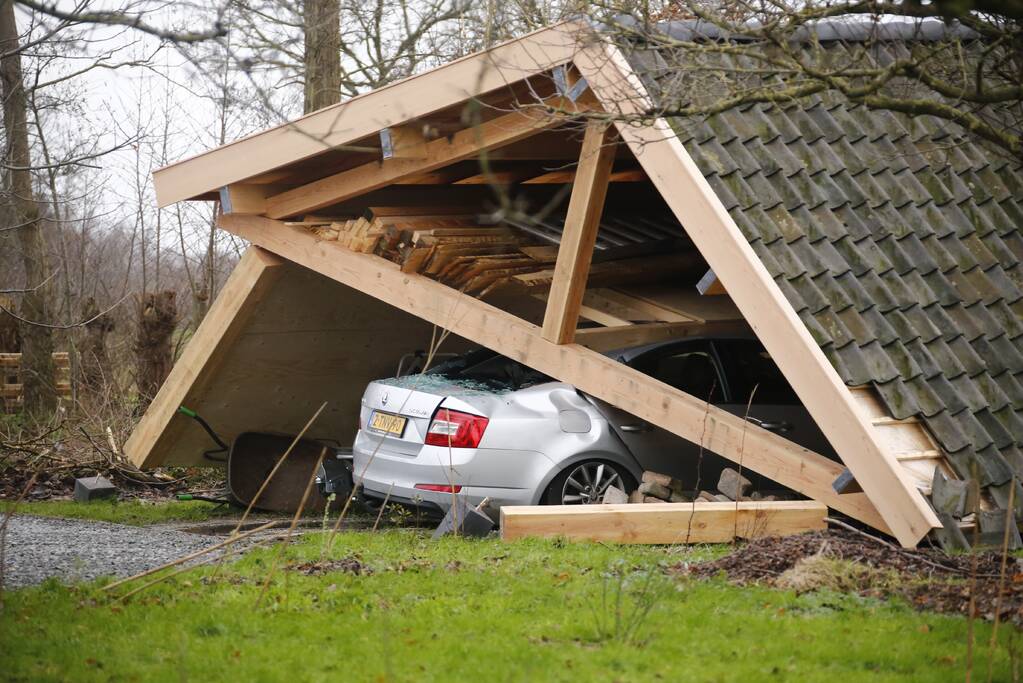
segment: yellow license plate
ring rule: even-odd
[[[402,435],[407,422],[407,418],[402,416],[376,411],[373,415],[370,422],[370,428],[374,430],[399,436]]]

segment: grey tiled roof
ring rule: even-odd
[[[992,151],[950,123],[926,116],[910,117],[818,97],[786,106],[747,105],[705,120],[675,119],[671,121],[689,153],[843,380],[850,386],[874,385],[895,418],[918,417],[924,422],[961,478],[967,479],[975,470],[982,486],[996,487],[1023,475],[1023,242],[1019,228],[1023,214],[1023,170],[1018,163]],[[630,57],[653,91],[672,69],[641,52]]]

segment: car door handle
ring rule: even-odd
[[[785,421],[765,421],[747,415],[747,420],[766,430],[785,433],[792,430],[792,424]]]
[[[649,431],[650,427],[648,423],[644,422],[639,423],[633,423],[621,425],[619,427],[621,431],[629,433],[635,433]]]

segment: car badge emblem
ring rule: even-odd
[[[386,406],[389,400],[388,393],[384,393],[381,400],[382,404]]]

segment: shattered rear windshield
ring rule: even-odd
[[[555,380],[518,362],[487,349],[479,349],[444,361],[427,371],[427,375],[439,376],[456,383],[469,382],[476,388],[482,387],[496,391],[513,391]]]

